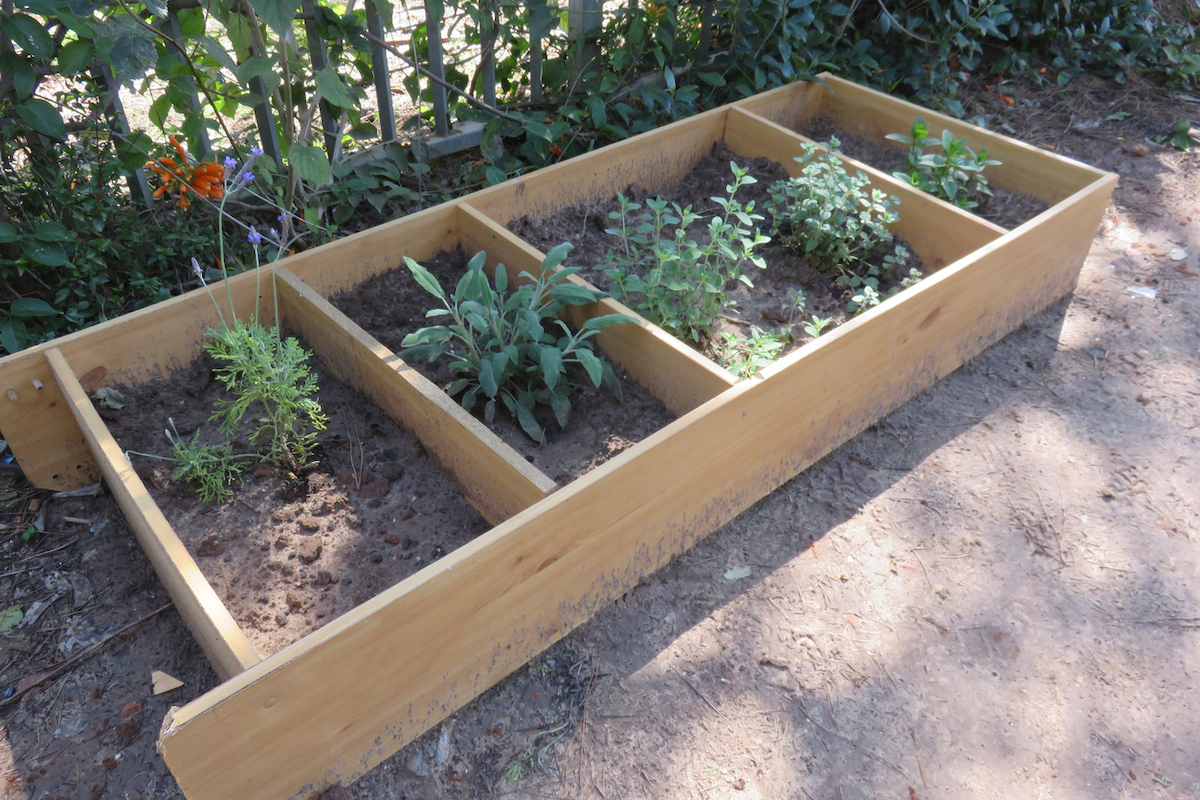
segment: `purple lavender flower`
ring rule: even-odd
[[[259,157],[263,155],[264,151],[258,146],[254,146],[251,150],[251,154],[255,157]]]
[[[226,156],[224,160],[224,167],[227,172],[231,172],[235,170],[237,165],[237,161],[234,158]]]
[[[246,170],[241,173],[240,180],[242,184],[251,184],[254,180],[254,174],[250,170]]]
[[[249,242],[256,245],[260,244],[262,241],[262,235],[258,232],[254,226],[251,226],[247,237]]]
[[[197,275],[199,279],[203,282],[204,278],[204,274],[196,258],[192,256],[191,261],[191,265],[195,274]]]

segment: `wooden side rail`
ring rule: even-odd
[[[57,384],[128,523],[171,597],[177,610],[222,679],[227,680],[262,660],[220,600],[155,503],[101,418],[60,350],[48,348],[45,356]]]

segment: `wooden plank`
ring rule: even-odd
[[[823,106],[830,94],[829,88],[819,83],[802,81],[786,85],[733,103],[733,107],[761,116],[792,130],[796,130],[812,116],[822,112]]]
[[[556,483],[533,466],[420,373],[385,347],[285,268],[277,269],[281,314],[289,330],[301,337],[338,379],[361,392],[400,425],[415,434],[469,500],[491,524],[496,524],[537,502],[557,488]]]
[[[957,137],[969,137],[968,145],[977,151],[986,149],[989,157],[1001,161],[1001,165],[987,168],[988,181],[996,186],[1040,199],[1052,205],[1080,191],[1103,176],[1103,172],[1094,168],[1008,137],[1002,136],[954,118],[826,74],[832,96],[823,103],[823,112],[841,126],[885,146],[903,148],[901,144],[885,139],[888,133],[908,133],[915,118],[921,115],[929,125],[930,135],[940,137],[943,130],[949,130]]]
[[[473,194],[470,199],[471,206],[503,225],[522,216],[541,217],[576,204],[610,198],[634,184],[649,192],[663,191],[682,180],[701,158],[723,137],[727,107],[721,107],[573,158]]]
[[[1116,179],[1108,175],[1051,212],[1049,224],[1023,227],[782,360],[763,380],[742,382],[574,483],[308,637],[168,716],[158,747],[191,800],[297,797],[359,776],[522,664],[655,569],[886,413],[930,385],[1071,289]],[[346,681],[347,664],[356,665],[354,680]]]
[[[178,612],[223,680],[233,677],[261,660],[220,600],[155,503],[95,409],[59,348],[49,348],[43,353],[65,402],[81,428],[83,438],[99,463],[101,471],[131,528],[170,596]]]
[[[608,327],[598,332],[596,341],[609,357],[676,414],[682,415],[729,388],[737,380],[728,372],[611,297],[590,306],[570,309],[564,321],[578,329],[588,317],[614,313],[627,314],[639,321],[635,324]],[[459,227],[461,239],[472,251],[485,250],[491,263],[504,263],[513,275],[522,270],[537,275],[545,255],[467,203],[458,206],[463,218]],[[573,275],[572,282],[595,289],[588,282]]]
[[[1005,229],[942,200],[905,184],[889,175],[842,154],[836,154],[851,174],[859,170],[870,177],[870,186],[900,199],[899,220],[891,229],[908,241],[930,269],[939,269],[986,245],[1005,233]],[[739,108],[730,111],[725,139],[730,148],[749,157],[766,157],[782,165],[793,178],[801,173],[803,167],[793,159],[802,154],[802,146],[813,141],[774,122]]]
[[[319,294],[328,297],[351,288],[391,269],[403,266],[403,257],[408,256],[418,260],[427,258],[446,248],[452,248],[457,242],[456,222],[458,218],[456,205],[463,200],[456,200],[402,218],[301,253],[279,262],[279,266],[286,268]]]

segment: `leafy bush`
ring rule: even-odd
[[[946,129],[941,138],[928,136],[928,127],[923,118],[917,116],[909,135],[896,133],[888,134],[886,138],[903,143],[909,147],[903,170],[893,172],[894,176],[920,189],[966,209],[976,208],[979,204],[975,197],[993,195],[983,174],[986,167],[1001,165],[999,161],[988,159],[986,149],[976,153],[966,145],[967,137],[957,139]],[[932,148],[934,152],[927,152],[927,148]]]
[[[54,142],[38,136],[24,136],[19,124],[0,122],[0,283],[9,299],[0,302],[0,343],[10,353],[59,334],[73,331],[167,298],[195,285],[188,265],[192,257],[207,259],[218,247],[216,230],[202,208],[185,213],[170,209],[150,214],[133,206],[125,182],[130,170],[145,161],[145,154],[99,128],[80,132],[69,142]],[[235,262],[248,252],[244,246],[229,253]]]
[[[619,194],[620,209],[609,214],[620,226],[606,230],[621,239],[617,250],[609,250],[604,271],[611,283],[611,293],[661,327],[679,337],[698,342],[707,341],[723,309],[730,305],[728,283],[736,280],[752,286],[752,281],[742,270],[746,263],[762,268],[766,265],[754,250],[770,240],[751,227],[764,217],[754,212],[754,202],[743,204],[734,197],[740,187],[757,181],[735,163],[731,162],[734,181],[726,186],[726,196],[711,198],[723,211],[707,220],[707,241],[698,244],[689,228],[703,218],[697,213],[661,199],[647,200],[645,208]]]
[[[899,219],[895,209],[899,200],[876,189],[866,190],[870,180],[863,172],[850,176],[833,152],[841,143],[834,137],[824,149],[812,143],[804,145],[803,155],[794,159],[803,166],[801,175],[775,183],[769,189],[775,233],[781,236],[782,243],[792,251],[813,260],[817,269],[839,275],[866,272],[870,265],[868,259],[893,238],[888,226]]]
[[[565,243],[552,249],[543,261],[539,275],[519,274],[526,281],[510,292],[506,268],[497,264],[493,286],[483,270],[487,255],[481,251],[471,259],[452,296],[447,295],[431,272],[408,257],[404,261],[419,284],[445,305],[427,312],[427,318],[450,317],[450,324],[425,327],[405,337],[401,357],[432,360],[448,353],[452,359],[449,367],[460,376],[449,388],[449,395],[463,394],[459,402],[470,412],[482,396],[485,422],[492,423],[499,399],[533,440],[543,442],[546,435],[532,412],[539,405],[549,406],[560,427],[567,427],[572,386],[566,370],[568,364],[579,364],[597,388],[603,383],[620,399],[620,386],[610,365],[592,351],[589,340],[602,328],[632,321],[627,315],[613,314],[590,318],[575,334],[555,316],[564,306],[594,304],[605,295],[567,281],[578,269],[560,267],[573,246]]]

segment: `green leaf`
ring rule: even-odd
[[[316,145],[306,145],[296,142],[290,146],[288,156],[289,164],[302,179],[316,186],[322,186],[330,180],[330,166],[327,155],[322,148]]]
[[[428,292],[441,300],[446,301],[445,293],[435,277],[424,267],[409,257],[405,257],[404,260],[417,282]]]
[[[314,78],[317,88],[329,102],[342,108],[355,108],[356,104],[340,75],[332,68],[327,67],[314,72]]]
[[[54,49],[54,40],[42,24],[32,17],[24,14],[15,14],[9,18],[0,20],[0,27],[12,38],[13,43],[29,54],[39,59],[47,61],[51,59]]]
[[[13,605],[0,611],[0,633],[6,633],[20,623],[23,618],[23,611],[19,605]]]
[[[21,350],[27,345],[27,331],[23,322],[18,319],[8,319],[0,323],[0,344],[11,354]]]
[[[540,365],[545,385],[552,390],[557,386],[562,371],[562,354],[556,346],[545,346],[540,349]]]
[[[21,247],[24,254],[32,260],[41,265],[53,267],[66,265],[68,261],[66,249],[60,243],[48,243],[33,239],[29,239],[21,241]]]
[[[487,359],[480,362],[478,376],[481,387],[487,396],[491,398],[495,398],[499,390],[492,362]]]
[[[574,352],[580,363],[584,368],[595,386],[600,387],[603,375],[602,362],[590,349],[582,348]]]
[[[29,97],[36,87],[37,80],[29,61],[26,57],[11,50],[6,51],[0,51],[0,74],[11,76],[13,83],[13,88],[18,99]]]
[[[515,411],[518,421],[522,428],[531,438],[540,443],[544,443],[545,439],[544,433],[542,429],[537,423],[531,409],[524,405],[518,403],[515,407]]]
[[[73,76],[88,66],[95,55],[95,49],[91,41],[83,40],[76,40],[66,44],[60,49],[57,60],[60,73],[66,76]]]
[[[632,317],[622,314],[610,314],[601,316],[589,318],[582,327],[583,331],[596,330],[614,325],[630,323],[634,321]]]
[[[205,52],[219,64],[223,68],[236,75],[238,71],[238,66],[233,57],[217,39],[209,36],[202,36],[197,38]]]
[[[280,77],[277,71],[275,59],[264,56],[253,56],[246,59],[237,67],[236,74],[241,84],[248,84],[252,78],[260,78],[265,82],[267,91],[271,91],[278,87],[280,82]]]
[[[48,102],[35,98],[26,101],[15,109],[18,116],[35,131],[46,136],[60,140],[65,139],[65,127],[59,112]]]
[[[280,37],[285,37],[290,30],[292,22],[300,7],[300,0],[250,0],[250,5],[258,16]]]
[[[34,238],[43,242],[55,242],[64,243],[73,241],[74,236],[62,223],[47,221],[37,223],[34,227]]]
[[[550,404],[560,428],[565,429],[569,421],[569,414],[571,406],[569,396],[563,391],[556,391],[551,393],[550,400]]]
[[[13,224],[6,222],[0,222],[0,243],[9,243],[18,241],[22,238],[22,234],[18,230]]]
[[[33,298],[20,298],[12,302],[10,306],[10,314],[14,317],[23,318],[57,316],[60,312],[41,299]]]
[[[171,109],[171,104],[170,99],[165,93],[157,97],[152,103],[148,112],[148,116],[151,123],[160,129],[164,129],[168,115]]]
[[[494,284],[497,292],[503,294],[507,289],[508,282],[506,267],[502,263],[496,265],[494,272]]]
[[[542,273],[555,271],[565,260],[573,248],[572,244],[565,242],[550,250],[542,264]]]

